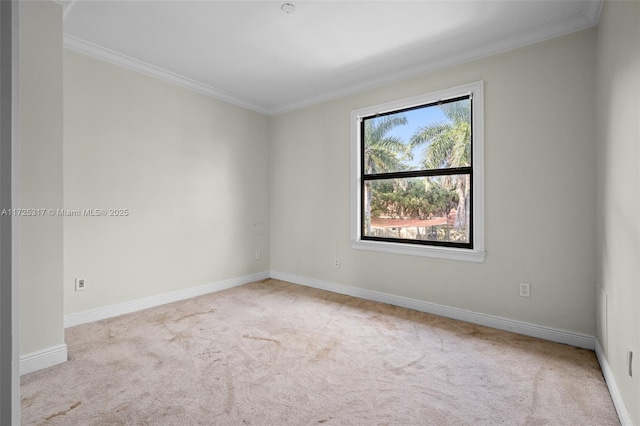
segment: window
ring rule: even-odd
[[[355,248],[480,262],[484,260],[483,204],[483,82],[478,82],[408,99],[352,111],[352,240]]]

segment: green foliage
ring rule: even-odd
[[[430,169],[469,166],[471,159],[471,105],[469,100],[445,104],[440,106],[448,120],[419,128],[409,141],[412,148],[424,145],[423,158],[423,163],[425,167]]]
[[[440,122],[418,128],[408,142],[396,137],[387,135],[396,127],[408,124],[405,115],[392,115],[366,120],[364,124],[364,172],[370,174],[409,170],[408,160],[412,160],[412,152],[415,148],[423,147],[421,162],[425,168],[432,169],[463,167],[471,165],[471,100],[463,100],[439,105],[446,118]],[[467,228],[467,208],[470,197],[470,182],[468,176],[447,175],[442,177],[370,181],[365,184],[365,225],[368,235],[371,231],[371,217],[412,218],[426,219],[432,216],[440,217],[447,216],[453,208],[457,209],[455,229]]]
[[[375,217],[387,217],[398,218],[405,217],[418,218],[422,220],[426,219],[430,216],[446,216],[458,202],[458,196],[455,190],[447,189],[437,182],[426,185],[422,179],[398,179],[394,180],[378,181],[372,184],[372,195],[371,214]]]
[[[471,100],[462,100],[441,105],[440,107],[448,120],[419,128],[412,137],[409,144],[412,149],[424,145],[423,158],[423,165],[430,169],[463,167],[471,165]],[[446,189],[455,189],[458,195],[458,202],[456,220],[454,224],[455,229],[467,228],[467,210],[470,197],[470,179],[466,176],[451,176],[441,181]]]
[[[395,127],[408,124],[406,117],[401,115],[397,116],[385,116],[380,118],[365,120],[365,136],[364,153],[365,163],[364,167],[367,174],[379,173],[402,170],[404,169],[403,159],[412,157],[408,146],[401,139],[386,135]]]
[[[395,115],[393,116],[386,116],[379,118],[366,120],[364,124],[364,171],[368,174],[402,170],[404,166],[403,161],[404,158],[410,158],[411,154],[409,148],[403,141],[396,137],[386,135],[395,127],[408,124],[405,116],[401,115]],[[370,185],[366,183],[365,188],[365,227],[369,235],[371,231],[371,209],[372,195]]]

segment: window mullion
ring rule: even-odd
[[[357,159],[352,169],[352,201],[352,238],[355,248],[384,251],[477,261],[484,252],[483,210],[482,124],[476,117],[482,117],[483,97],[482,81],[466,85],[416,97],[352,111],[352,158]],[[426,168],[428,164],[444,165],[444,168]],[[481,211],[476,211],[476,201]]]
[[[397,172],[393,172],[373,174],[363,174],[363,180],[367,181],[371,180],[392,179],[399,179],[417,177],[445,176],[449,175],[472,174],[472,167],[463,167],[459,168],[433,169],[409,171]]]

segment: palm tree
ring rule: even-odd
[[[394,115],[373,119],[366,119],[364,127],[364,174],[371,174],[402,170],[403,166],[402,159],[411,156],[408,146],[399,138],[387,134],[396,127],[407,124],[407,119],[402,115]],[[367,235],[371,234],[371,208],[372,200],[371,181],[365,182],[365,216]]]
[[[434,123],[417,129],[410,141],[411,149],[426,144],[423,156],[423,164],[425,168],[432,169],[466,167],[471,165],[471,101],[467,99],[444,104],[440,107],[447,120]],[[468,174],[461,176],[445,176],[441,178],[443,186],[453,189],[455,187],[458,197],[458,202],[456,218],[454,224],[454,229],[458,230],[466,225],[467,241],[469,236],[468,218],[470,195],[470,179]]]

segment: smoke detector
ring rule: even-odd
[[[288,14],[294,13],[296,8],[295,7],[293,4],[289,3],[284,3],[283,5],[282,3],[281,10],[282,12]]]

